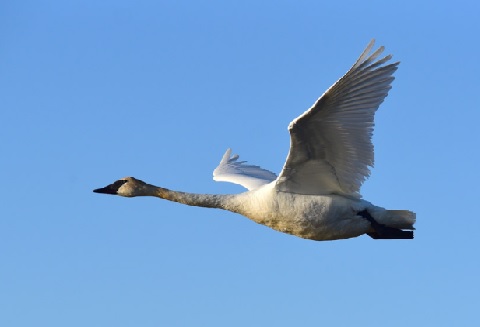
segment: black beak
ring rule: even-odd
[[[127,182],[126,180],[119,180],[114,183],[107,186],[103,188],[100,188],[93,190],[93,192],[98,193],[109,194],[113,195],[117,195],[118,190],[121,186]]]
[[[116,195],[117,193],[117,189],[112,188],[113,184],[111,184],[106,187],[102,188],[94,189],[93,192],[98,193],[109,194]]]

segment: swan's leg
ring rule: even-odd
[[[371,233],[367,233],[371,238],[376,239],[413,239],[413,231],[404,231],[400,229],[389,227],[383,224],[378,223],[370,214],[366,209],[357,213],[360,216],[364,218],[369,221],[371,225],[374,230],[375,231]]]

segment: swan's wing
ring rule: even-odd
[[[239,157],[238,155],[231,156],[231,149],[227,149],[220,163],[213,173],[213,179],[216,181],[220,181],[229,182],[241,185],[249,190],[252,190],[258,188],[273,181],[278,177],[275,174],[269,171],[253,165],[249,165],[245,164],[245,161],[237,161]]]
[[[400,62],[385,64],[391,59],[391,55],[377,59],[385,48],[381,47],[370,55],[375,40],[372,40],[365,50],[350,70],[322,95],[311,108],[290,123],[289,128],[291,139],[290,150],[285,164],[276,184],[277,190],[303,194],[341,194],[360,197],[359,193],[360,186],[370,173],[369,166],[373,166],[374,161],[373,148],[371,141],[374,124],[374,113],[387,95],[394,79],[393,74]]]

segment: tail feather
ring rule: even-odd
[[[412,226],[416,223],[416,215],[414,212],[407,210],[387,210],[383,218],[384,219],[378,219],[379,222],[389,227],[400,229],[407,229],[412,230],[416,229]]]
[[[375,239],[413,239],[414,235],[413,231],[405,231],[401,229],[414,229],[413,225],[415,222],[415,213],[407,210],[383,210],[380,215],[377,211],[373,217],[366,208],[365,210],[360,211],[356,213],[370,222],[372,229],[366,234]]]

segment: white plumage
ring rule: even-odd
[[[233,195],[212,195],[178,192],[150,185],[131,177],[125,178],[94,192],[129,196],[154,196],[190,205],[219,208],[239,213],[257,222],[279,231],[314,240],[329,240],[355,237],[366,233],[375,239],[413,239],[413,232],[401,229],[414,229],[415,214],[407,210],[386,210],[361,199],[359,191],[362,184],[369,175],[374,162],[373,145],[371,141],[374,124],[374,114],[387,95],[399,62],[388,63],[392,55],[378,58],[384,50],[383,46],[371,53],[374,43],[373,39],[351,69],[322,95],[314,105],[290,123],[290,150],[283,168],[278,177],[272,172],[239,160],[239,155],[231,156],[231,149],[227,150],[218,166],[213,173],[214,180],[231,182],[244,186],[249,192]]]
[[[237,161],[239,158],[238,154],[231,156],[231,149],[227,149],[218,167],[213,171],[213,179],[216,181],[220,181],[229,182],[241,185],[249,190],[256,189],[275,180],[278,177],[273,173],[258,166],[251,165],[247,165],[245,161]]]

